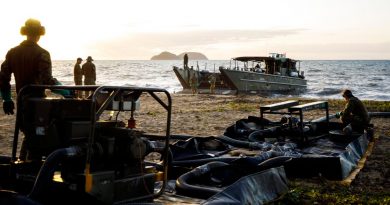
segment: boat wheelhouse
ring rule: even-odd
[[[306,89],[307,85],[307,82],[304,78],[304,72],[300,70],[300,61],[289,58],[287,58],[285,54],[271,53],[269,57],[257,56],[246,56],[233,58],[234,63],[234,67],[230,66],[230,68],[219,67],[220,72],[227,80],[232,87],[239,92],[281,92],[300,92]]]
[[[287,58],[285,54],[274,53],[270,53],[270,56],[244,56],[232,58],[229,66],[219,66],[219,72],[211,72],[207,70],[202,70],[190,68],[179,68],[174,65],[173,69],[184,90],[190,89],[194,82],[192,82],[191,77],[195,75],[197,90],[208,90],[210,87],[210,76],[216,77],[215,88],[218,91],[224,91],[229,90],[235,93],[266,93],[270,94],[277,93],[298,93],[304,91],[307,86],[307,82],[304,76],[304,72],[300,70],[300,61],[289,58]]]

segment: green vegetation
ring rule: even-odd
[[[363,102],[366,106],[369,111],[388,112],[390,111],[390,101],[363,101]]]
[[[328,186],[324,186],[313,188],[301,186],[289,185],[291,186],[290,190],[282,199],[275,203],[276,204],[284,205],[285,204],[341,204],[345,205],[352,204],[390,204],[390,195],[387,193],[382,193],[374,192],[376,193],[359,192],[359,193],[349,190],[348,187],[340,186],[336,188]]]
[[[251,103],[235,102],[229,102],[228,105],[229,108],[233,110],[243,111],[248,112],[250,112],[258,110],[258,106],[255,104]]]
[[[234,102],[221,103],[214,107],[209,107],[198,110],[201,112],[220,112],[233,111],[231,110],[237,111],[250,112],[255,111],[259,109],[258,105],[256,103],[246,102],[238,102],[232,101]]]
[[[271,100],[270,102],[260,102],[247,101],[244,99],[238,99],[236,100],[220,104],[216,107],[209,107],[201,110],[201,112],[223,112],[231,110],[247,112],[251,112],[259,110],[259,104],[264,104],[264,105],[268,104],[275,103],[275,102]],[[390,112],[390,101],[363,101],[369,112]],[[343,100],[331,100],[333,99],[329,100],[328,101],[330,109],[337,110],[341,110],[343,109],[345,105],[345,101]],[[300,102],[300,104],[308,103],[313,101],[314,100],[298,99]]]
[[[146,114],[150,116],[154,116],[153,117],[157,116],[157,112],[152,111],[148,111]]]
[[[367,107],[368,111],[373,112],[389,112],[390,110],[390,101],[375,101],[363,100],[364,105]],[[329,107],[333,107],[337,109],[341,109],[344,108],[345,104],[345,101],[343,100],[328,100],[329,104]]]
[[[216,111],[219,112],[223,112],[228,110],[226,108],[222,106],[218,106]],[[211,110],[210,109],[210,111],[211,111]]]

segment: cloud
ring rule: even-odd
[[[150,32],[129,34],[128,36],[109,40],[100,43],[107,47],[120,47],[124,45],[130,46],[157,47],[165,47],[188,46],[200,46],[230,42],[231,43],[254,41],[284,36],[294,35],[300,33],[303,29],[291,29],[289,30],[201,30],[177,32]]]
[[[301,29],[290,29],[288,30],[199,30],[191,31],[175,32],[153,33],[141,33],[135,34],[133,40],[140,43],[148,45],[157,46],[164,46],[169,47],[181,45],[185,45],[189,46],[193,45],[197,46],[215,44],[230,42],[241,42],[254,41],[282,36],[287,36],[296,34],[302,31]]]
[[[307,44],[303,44],[289,45],[291,52],[299,56],[303,59],[314,59],[347,60],[353,59],[368,60],[383,60],[390,59],[390,42],[386,42],[364,43],[358,42],[356,43],[329,43]]]
[[[127,36],[114,39],[97,42],[89,45],[90,55],[97,56],[101,59],[136,59],[134,60],[147,59],[163,51],[169,51],[178,54],[187,51],[194,51],[201,52],[211,59],[225,59],[233,56],[248,55],[266,55],[270,52],[285,52],[294,57],[300,59],[390,59],[390,45],[388,41],[382,42],[354,42],[344,43],[314,40],[306,41],[309,37],[305,29],[283,29],[277,30],[273,30],[185,30],[178,32],[154,32],[132,33]],[[322,38],[317,35],[316,38]]]
[[[117,59],[144,59],[156,54],[156,50],[167,50],[171,51],[183,49],[187,50],[192,49],[196,49],[208,47],[214,47],[223,44],[246,44],[257,41],[284,36],[288,36],[297,34],[303,31],[303,29],[280,29],[278,30],[188,30],[176,32],[137,32],[121,37],[104,41],[105,42],[92,43],[88,46],[90,50],[94,50],[96,55],[113,56]],[[99,54],[99,50],[104,50],[104,54]]]

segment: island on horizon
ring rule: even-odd
[[[178,55],[176,55],[167,51],[165,51],[161,53],[152,57],[151,60],[182,60],[185,54],[187,54],[189,59],[192,60],[208,60],[208,59],[204,54],[197,52],[184,52]]]

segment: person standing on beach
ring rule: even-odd
[[[343,111],[336,113],[336,118],[340,118],[342,123],[345,127],[343,130],[345,134],[350,134],[352,131],[363,132],[365,128],[369,125],[370,119],[368,112],[365,106],[364,105],[357,97],[353,96],[352,92],[347,89],[342,92],[342,95],[346,101],[347,102]]]
[[[208,78],[210,85],[210,94],[215,94],[215,90],[216,78],[214,73],[212,74],[208,77],[209,79]]]
[[[94,64],[92,62],[93,60],[91,56],[88,56],[87,61],[87,62],[82,65],[82,72],[84,76],[84,85],[96,85],[96,68]],[[85,97],[88,97],[91,91],[85,91]]]
[[[41,36],[45,34],[45,29],[37,19],[28,19],[20,30],[21,35],[26,35],[26,39],[17,46],[9,50],[6,55],[6,58],[1,65],[0,78],[0,90],[3,101],[3,109],[5,114],[10,115],[14,114],[14,109],[15,107],[11,97],[11,87],[10,82],[12,73],[13,73],[16,86],[16,94],[19,94],[19,92],[24,86],[32,84],[37,85],[61,85],[52,75],[52,65],[49,52],[41,47],[37,44]],[[24,133],[25,137],[23,140],[19,158],[23,160],[27,158],[29,148],[26,144],[26,139],[30,138],[29,133],[25,132],[25,126],[23,120],[19,123],[19,127]],[[24,99],[30,97],[44,97],[45,95],[43,88],[42,90],[26,93],[19,99]],[[69,90],[59,90],[59,94],[66,96],[70,95]],[[24,110],[20,113],[24,113],[27,110]]]
[[[37,44],[41,36],[45,34],[45,29],[37,19],[28,19],[25,23],[25,25],[21,27],[20,31],[21,35],[26,35],[26,39],[19,45],[9,50],[4,61],[1,65],[0,78],[0,89],[3,102],[3,109],[6,115],[14,114],[14,104],[11,97],[11,86],[10,84],[12,72],[14,75],[16,87],[16,93],[18,94],[21,88],[29,84],[48,85],[53,85],[60,84],[52,75],[52,65],[49,52],[41,47]],[[39,97],[44,96],[44,90],[40,91],[42,92],[30,94]]]
[[[77,58],[76,65],[75,63],[74,70],[74,79],[75,85],[82,85],[82,78],[83,76],[81,67],[80,63],[81,65],[82,60],[81,58]],[[77,92],[76,96],[79,98],[82,98],[82,92],[80,91],[75,91]]]
[[[192,94],[196,94],[198,92],[197,89],[198,84],[198,80],[196,76],[196,74],[197,73],[193,72],[190,79],[190,84],[192,92]]]
[[[188,56],[186,52],[184,55],[184,69],[188,69],[189,68],[188,65]]]

